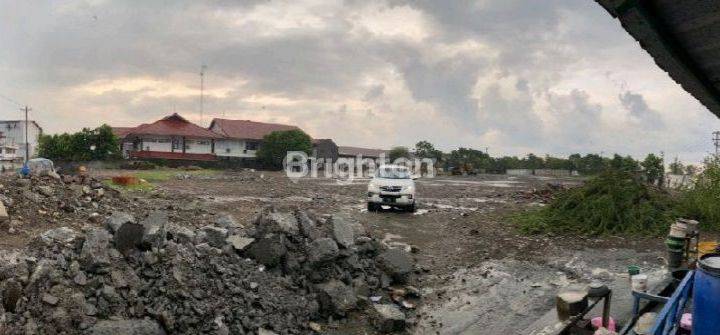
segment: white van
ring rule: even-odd
[[[398,165],[381,165],[375,172],[373,179],[368,183],[367,204],[368,211],[375,211],[379,210],[381,205],[386,205],[401,208],[411,212],[415,211],[416,198],[415,193],[416,189],[414,179],[407,167]]]

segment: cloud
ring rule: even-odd
[[[204,124],[213,116],[296,123],[315,137],[334,138],[341,144],[380,147],[412,145],[419,140],[429,140],[446,151],[458,147],[491,147],[496,154],[555,153],[615,151],[636,155],[661,151],[699,161],[711,145],[698,136],[720,126],[716,119],[669,78],[603,8],[590,1],[558,0],[538,1],[494,0],[466,1],[395,0],[359,1],[183,1],[161,2],[105,0],[99,1],[76,0],[44,3],[0,0],[0,44],[14,47],[0,50],[1,94],[31,105],[35,116],[48,132],[69,131],[105,123],[129,125],[147,122],[176,111],[199,123],[199,65],[207,64]],[[16,107],[0,99],[0,117],[17,118]]]

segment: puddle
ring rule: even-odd
[[[310,202],[314,200],[308,197],[296,196],[291,196],[280,198],[261,197],[253,196],[201,196],[200,198],[207,201],[218,203],[245,202],[287,202]]]

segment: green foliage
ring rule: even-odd
[[[120,144],[119,139],[112,133],[111,129],[107,124],[94,129],[84,128],[79,132],[71,134],[66,133],[51,135],[43,135],[39,137],[38,152],[38,156],[54,160],[73,161],[105,160],[112,159],[116,159],[120,157]]]
[[[283,163],[288,151],[302,151],[310,154],[312,150],[312,142],[311,137],[302,131],[297,130],[278,131],[272,132],[264,137],[263,142],[257,152],[257,156],[260,162],[264,164],[266,167],[278,169],[283,168]]]
[[[679,161],[677,157],[676,156],[673,162],[669,164],[669,169],[671,174],[684,174],[685,170],[685,168],[682,163],[682,162]]]
[[[434,145],[427,141],[421,141],[415,144],[415,156],[422,158],[428,158],[433,159],[436,163],[442,160],[443,153],[439,150],[435,149]]]
[[[396,146],[398,147],[394,147],[389,151],[388,156],[389,160],[393,163],[396,159],[403,158],[410,158],[410,152],[408,148],[403,146]]]
[[[651,153],[647,155],[645,159],[641,164],[647,183],[662,186],[664,178],[664,166],[662,158],[659,157]]]
[[[514,218],[522,230],[529,233],[553,232],[558,233],[576,233],[590,235],[619,234],[661,234],[665,232],[675,213],[673,200],[667,194],[649,186],[637,178],[630,172],[618,170],[609,170],[591,179],[583,186],[569,190],[561,194],[548,206],[532,212],[518,214]]]
[[[693,186],[685,190],[682,195],[680,201],[680,208],[683,216],[698,220],[705,229],[720,230],[720,159],[712,157],[705,160],[705,169],[697,176]]]

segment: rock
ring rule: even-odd
[[[50,197],[54,195],[54,190],[51,186],[45,185],[40,185],[42,186],[37,186],[36,188],[39,193],[47,197]]]
[[[395,280],[402,283],[406,281],[409,274],[413,271],[414,263],[412,259],[408,253],[399,249],[388,249],[379,255],[376,260],[380,268],[382,269]]]
[[[2,286],[2,303],[5,310],[11,312],[15,312],[17,302],[21,297],[23,293],[22,290],[23,290],[22,285],[18,282],[12,279],[11,279],[4,282]]]
[[[279,335],[275,332],[264,328],[259,328],[257,332],[258,335]]]
[[[141,224],[135,223],[132,221],[125,221],[115,230],[114,239],[115,248],[123,254],[127,255],[132,250],[140,246],[143,240],[145,228]]]
[[[132,223],[136,221],[133,216],[127,213],[123,212],[114,212],[106,219],[106,226],[111,233],[116,233],[121,226],[126,223]]]
[[[227,237],[228,231],[227,229],[213,226],[206,226],[202,228],[202,229],[205,234],[208,244],[216,248],[222,248],[224,245]]]
[[[119,320],[100,320],[89,330],[88,334],[95,335],[114,335],[118,334],[129,335],[165,335],[166,333],[157,322],[146,319],[123,319]]]
[[[308,259],[311,263],[316,264],[322,263],[326,262],[331,261],[338,257],[339,253],[339,249],[336,242],[330,238],[320,238],[308,244],[307,249],[307,253]]]
[[[59,243],[64,245],[68,245],[74,243],[78,238],[78,234],[72,229],[68,227],[60,227],[53,229],[49,230],[41,234],[40,238],[44,243],[49,245],[55,243]]]
[[[230,244],[235,250],[240,251],[244,251],[248,246],[252,244],[255,240],[254,238],[248,238],[237,235],[232,235],[226,238],[226,243]]]
[[[87,281],[87,278],[85,272],[81,271],[80,271],[74,276],[73,281],[74,283],[80,286],[82,286],[86,285]]]
[[[349,248],[354,245],[355,240],[355,236],[354,231],[349,221],[345,219],[337,217],[333,217],[332,222],[332,230],[333,236],[339,245],[345,248]]]
[[[232,215],[226,214],[221,214],[215,221],[215,225],[222,228],[227,229],[229,233],[233,234],[236,233],[244,228],[244,226],[236,221]]]
[[[168,216],[166,212],[160,211],[153,211],[140,223],[144,227],[144,231],[142,239],[142,245],[144,249],[156,248],[161,249],[166,241],[166,227],[168,223]]]
[[[270,267],[278,265],[287,252],[285,245],[285,236],[277,234],[272,234],[260,239],[256,239],[249,247],[246,252],[247,255],[260,263]]]
[[[22,192],[22,196],[28,200],[35,203],[39,203],[44,202],[44,200],[42,196],[29,190],[25,190]]]
[[[314,221],[308,216],[306,212],[299,210],[296,213],[297,218],[299,223],[299,227],[301,234],[310,239],[314,240],[320,237],[320,233]]]
[[[297,220],[293,214],[285,212],[276,212],[271,209],[264,209],[255,221],[256,233],[255,237],[262,237],[262,236],[274,233],[280,233],[288,235],[296,235],[300,232],[297,224]]]
[[[357,298],[352,288],[337,280],[333,279],[327,283],[317,285],[318,293],[318,297],[322,310],[328,313],[344,316],[348,312],[356,308],[357,304]]]
[[[105,229],[94,229],[87,232],[85,241],[83,244],[80,254],[80,261],[86,271],[97,273],[104,273],[107,267],[110,263],[110,257],[108,249],[111,236],[109,234]]]
[[[167,227],[167,233],[170,238],[174,240],[178,243],[183,244],[194,243],[196,239],[196,234],[193,230],[186,227],[175,224],[169,224]]]
[[[58,305],[57,304],[59,299],[56,297],[50,294],[46,294],[48,293],[42,295],[42,301],[52,306]]]
[[[374,304],[371,311],[373,325],[381,332],[385,333],[405,330],[405,315],[398,307],[392,304]]]

